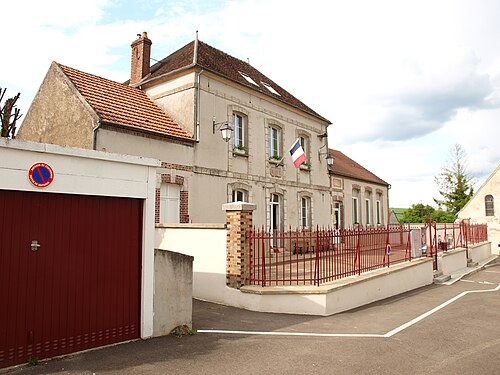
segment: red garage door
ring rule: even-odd
[[[139,337],[142,210],[142,200],[134,199],[9,191],[0,191],[0,368],[26,362],[31,358],[45,358]]]

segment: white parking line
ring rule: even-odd
[[[415,318],[384,334],[367,334],[351,333],[353,334],[345,333],[318,333],[296,332],[284,332],[276,331],[270,332],[248,331],[226,330],[207,329],[209,330],[202,329],[196,331],[199,333],[211,333],[228,334],[251,335],[285,336],[319,337],[343,337],[366,338],[389,338],[402,331],[419,322],[452,303],[470,293],[481,293],[499,291],[500,289],[500,283],[496,288],[483,290],[473,290],[465,291],[439,305]]]

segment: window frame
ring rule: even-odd
[[[378,198],[378,200],[376,200],[376,217],[377,225],[382,225],[381,205],[381,202]]]
[[[312,223],[312,200],[310,196],[305,195],[301,195],[300,198],[300,226],[304,229],[311,229]]]
[[[232,190],[232,194],[231,199],[232,197],[232,202],[248,202],[248,191],[244,189],[238,188]],[[241,194],[242,200],[238,200],[237,197],[238,194]],[[235,196],[236,194],[236,198]]]
[[[494,203],[494,199],[493,195],[489,194],[484,197],[485,209],[485,216],[495,216]]]
[[[275,160],[279,160],[283,157],[282,146],[283,142],[282,141],[282,128],[275,124],[270,124],[268,127],[268,159],[271,161]],[[274,138],[274,131],[276,134],[276,138]]]
[[[248,116],[240,112],[234,111],[232,114],[232,144],[233,150],[246,153],[248,148],[247,145],[247,138]],[[241,119],[238,124],[236,119]]]
[[[299,141],[304,152],[306,156],[306,161],[300,165],[300,169],[310,170],[311,166],[310,147],[310,138],[308,135],[304,134],[299,134]]]
[[[365,202],[366,220],[366,225],[371,225],[372,223],[371,203],[371,199],[369,198],[365,198]]]
[[[360,221],[359,214],[358,197],[354,196],[352,198],[352,210],[353,218],[352,216],[353,225],[360,224],[359,219]]]

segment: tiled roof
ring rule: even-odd
[[[139,89],[93,75],[65,66],[57,64],[71,81],[88,103],[96,112],[102,122],[125,126],[141,130],[146,130],[165,135],[191,140],[190,135],[162,111],[144,92]]]
[[[389,184],[341,152],[333,149],[329,149],[329,153],[334,159],[333,165],[329,168],[332,174],[346,177],[373,183],[384,185],[389,185]]]
[[[206,70],[214,73],[228,79],[301,110],[322,120],[330,123],[330,121],[320,115],[292,95],[252,66],[246,62],[231,56],[203,42],[199,41],[196,59],[196,65]],[[194,64],[195,43],[194,40],[162,60],[151,67],[151,75],[145,78],[149,81],[179,69],[191,66]],[[239,72],[247,74],[257,85],[248,82]],[[271,92],[263,83],[270,85],[278,94]]]

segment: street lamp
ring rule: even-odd
[[[223,139],[226,143],[230,140],[231,136],[232,128],[228,121],[226,121],[218,123],[215,122],[215,116],[213,119],[213,133],[214,135],[216,129],[220,131]]]

